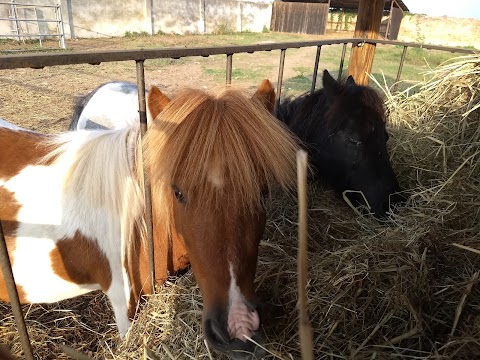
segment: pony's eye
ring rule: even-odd
[[[183,193],[177,186],[173,185],[172,188],[173,192],[174,190],[174,195],[177,200],[178,201],[182,204],[184,204],[186,203],[186,199]]]

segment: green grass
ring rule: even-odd
[[[285,95],[297,95],[306,91],[311,88],[311,79],[301,74],[284,80],[283,85],[285,89]]]
[[[242,69],[232,68],[232,80],[250,80],[254,81],[259,82],[266,77],[263,75],[265,67],[260,66],[254,69]],[[225,68],[205,68],[204,73],[215,78],[215,79],[220,80],[220,79],[224,80],[226,76],[226,72]]]
[[[145,62],[145,68],[148,69],[153,68],[153,69],[161,67],[176,65],[180,65],[184,64],[188,62],[187,58],[174,59],[170,58],[161,58],[159,59],[150,59]]]

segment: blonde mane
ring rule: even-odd
[[[228,89],[216,94],[208,94],[200,90],[184,89],[178,93],[154,121],[148,132],[144,143],[145,147],[146,161],[152,177],[152,191],[156,201],[161,198],[166,203],[157,205],[165,211],[171,204],[172,185],[181,186],[181,190],[186,194],[195,194],[195,205],[217,207],[223,192],[227,191],[228,206],[240,207],[247,211],[256,211],[261,202],[261,192],[278,184],[287,190],[295,184],[295,155],[297,148],[297,142],[284,126],[267,111],[261,101],[255,97],[250,98],[238,90]],[[214,167],[222,187],[214,187],[208,177]]]

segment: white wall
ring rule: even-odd
[[[215,33],[229,31],[246,31],[261,32],[266,26],[269,30],[273,0],[118,0],[61,0],[61,5],[65,31],[68,39],[70,34],[69,16],[67,2],[71,5],[75,37],[123,36],[127,32],[152,32],[152,16],[154,34],[159,32],[180,34],[197,33]],[[17,4],[24,3],[44,5],[49,4],[56,4],[58,0],[17,0]],[[4,35],[11,34],[12,22],[8,21],[0,21],[0,34]],[[0,17],[8,17],[9,5],[0,5]],[[49,24],[49,33],[55,33],[54,24]],[[149,4],[153,5],[151,12]]]

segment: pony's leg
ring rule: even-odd
[[[131,323],[128,317],[128,302],[125,296],[123,281],[118,279],[112,279],[112,282],[106,294],[110,301],[114,311],[115,318],[119,333],[121,338],[124,338],[128,331],[130,327]]]

